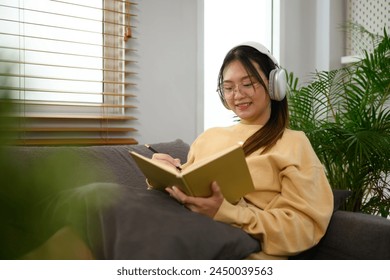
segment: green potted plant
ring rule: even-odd
[[[374,48],[372,53],[364,52],[360,61],[335,70],[315,72],[309,83],[300,86],[297,79],[290,72],[289,77],[290,93],[289,97],[290,113],[290,125],[292,129],[302,130],[306,133],[325,168],[332,188],[349,190],[351,194],[345,205],[345,210],[361,212],[388,217],[390,208],[390,42],[385,28],[384,35],[379,37],[379,43],[373,35]]]

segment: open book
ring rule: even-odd
[[[206,197],[211,195],[211,184],[214,180],[218,183],[224,196],[229,202],[234,203],[238,201],[244,195],[254,190],[254,186],[252,180],[245,158],[243,148],[238,144],[193,164],[181,171],[159,162],[154,161],[133,151],[129,151],[131,155],[154,189],[163,190],[169,186],[175,186],[179,188],[188,195],[199,197]]]

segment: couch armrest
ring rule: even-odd
[[[319,244],[316,248],[314,256],[315,259],[366,259],[390,259],[390,220],[380,217],[361,213],[342,211],[336,211],[333,215],[329,226],[327,232]]]

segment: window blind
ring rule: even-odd
[[[138,4],[134,1],[116,0],[92,0],[88,1],[78,0],[0,0],[0,77],[2,81],[0,87],[0,95],[7,95],[12,101],[12,112],[4,116],[14,121],[7,129],[12,131],[16,144],[29,145],[68,145],[136,144],[134,137],[135,106],[134,97],[136,73],[132,71],[135,63],[135,55],[132,19],[136,16],[134,7]]]

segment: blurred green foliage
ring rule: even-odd
[[[118,195],[119,186],[109,183],[97,183],[99,176],[92,165],[82,164],[82,159],[74,152],[72,153],[63,148],[63,152],[48,153],[38,157],[29,156],[28,150],[34,147],[18,147],[12,146],[12,135],[9,131],[15,124],[12,118],[7,117],[13,110],[13,103],[7,98],[7,94],[4,90],[0,92],[0,239],[0,259],[17,259],[40,245],[61,228],[65,226],[72,226],[85,241],[87,223],[92,221],[100,210],[112,203]],[[0,87],[5,84],[5,80],[0,80]]]

